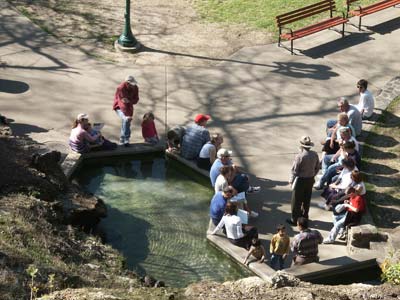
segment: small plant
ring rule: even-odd
[[[38,287],[35,286],[34,281],[35,278],[37,274],[38,270],[34,265],[29,265],[29,266],[26,270],[26,271],[31,278],[31,282],[29,286],[31,291],[30,296],[30,300],[36,299],[36,295],[38,290]]]
[[[50,295],[53,291],[54,287],[55,274],[49,274],[48,279],[48,284]]]
[[[389,257],[384,260],[384,261],[380,266],[380,267],[382,271],[382,276],[381,274],[382,281],[385,281],[391,283],[391,284],[400,285],[400,261],[399,257],[395,255],[397,253],[392,252]]]

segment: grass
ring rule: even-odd
[[[373,218],[378,227],[390,229],[399,225],[400,215],[400,183],[399,179],[400,165],[399,159],[400,153],[400,96],[392,101],[387,110],[383,111],[378,121],[371,131],[365,143],[364,148],[362,169],[367,174],[368,188],[367,198]]]
[[[206,21],[233,24],[243,24],[253,28],[264,29],[272,33],[277,35],[277,28],[275,22],[275,16],[318,2],[318,0],[293,0],[289,1],[285,0],[195,0],[195,6],[200,14]],[[295,27],[299,28],[311,23],[315,19],[323,19],[327,17],[329,13],[323,13],[314,18],[310,18],[296,22]],[[346,12],[345,1],[336,1],[337,14],[341,15],[341,12]],[[372,0],[361,0],[358,4],[362,5],[377,2]]]
[[[30,264],[39,270],[35,282],[40,294],[49,292],[49,274],[55,274],[55,288],[60,289],[76,285],[109,287],[118,285],[125,288],[129,287],[127,282],[117,280],[122,271],[124,259],[117,251],[108,246],[102,245],[98,238],[86,235],[77,230],[67,231],[65,226],[59,223],[53,224],[46,220],[45,214],[55,214],[54,210],[49,212],[50,205],[22,194],[15,194],[9,197],[0,196],[0,246],[3,263],[2,270],[7,270],[0,274],[0,298],[5,300],[14,299],[27,299],[23,296],[30,291],[25,283],[29,277],[25,271]],[[89,263],[98,266],[98,270],[91,270],[81,266]],[[101,284],[96,282],[101,274],[107,274],[107,278],[102,278]],[[139,286],[138,280],[132,281],[134,287]],[[60,216],[53,215],[57,220],[61,221]]]

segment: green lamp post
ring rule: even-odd
[[[130,19],[130,0],[126,0],[126,4],[125,19],[125,23],[124,30],[120,37],[118,38],[117,43],[124,48],[136,48],[140,45],[133,35],[131,30]]]

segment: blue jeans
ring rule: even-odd
[[[120,142],[123,143],[128,143],[131,135],[130,124],[131,126],[131,120],[129,120],[127,116],[125,116],[123,112],[121,110],[117,109],[118,110],[115,110],[117,114],[121,119],[122,121],[120,137]]]
[[[283,255],[273,254],[272,253],[271,260],[271,267],[275,270],[282,270],[284,267],[284,262]]]
[[[333,158],[335,154],[326,154],[323,159],[322,162],[322,174],[324,174],[326,170],[332,163],[331,164],[331,159]]]
[[[343,165],[340,164],[342,163],[334,163],[327,168],[324,173],[320,180],[320,186],[323,187],[326,182],[328,186],[331,183],[334,176],[337,175],[337,168]]]
[[[329,236],[329,240],[334,241],[336,238],[339,232],[343,227],[344,229],[344,225],[346,218],[347,213],[345,213],[334,217],[334,225],[330,232]]]

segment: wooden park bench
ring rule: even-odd
[[[301,38],[308,35],[342,24],[342,38],[344,35],[344,24],[348,21],[343,12],[343,16],[334,16],[333,12],[336,11],[336,6],[334,0],[325,0],[281,15],[276,16],[276,20],[279,31],[279,35],[278,46],[281,46],[281,40],[283,39],[291,41],[291,54],[293,54],[293,41],[296,39]],[[289,24],[318,14],[324,13],[329,11],[329,18],[311,25],[299,29],[293,30],[285,26]],[[288,31],[283,32],[284,28]]]
[[[400,0],[386,0],[380,1],[370,5],[364,7],[358,6],[354,9],[352,9],[352,7],[355,3],[359,1],[360,0],[346,0],[347,10],[347,17],[352,16],[358,16],[359,20],[358,29],[361,30],[361,21],[362,17],[382,10],[388,8],[393,7],[399,4],[400,4]]]

